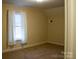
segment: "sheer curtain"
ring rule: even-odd
[[[20,12],[14,11],[9,11],[8,14],[9,18],[8,16],[8,32],[9,32],[8,36],[9,40],[8,41],[8,45],[13,45],[18,43],[18,42],[22,44],[25,44],[27,41],[27,24],[26,17],[26,13],[22,12],[18,11]]]

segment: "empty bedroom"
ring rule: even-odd
[[[65,36],[65,19],[64,0],[2,0],[2,59],[64,59],[64,48],[65,44],[64,46]]]

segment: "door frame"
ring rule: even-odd
[[[76,59],[76,0],[65,0],[64,5],[65,3],[65,37],[64,50],[64,59]]]

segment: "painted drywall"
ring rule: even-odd
[[[3,44],[2,42],[3,48],[2,46],[3,50],[6,49],[7,49],[7,44],[8,40],[7,36],[8,34],[7,30],[8,28],[6,24],[7,24],[7,10],[16,10],[21,11],[26,13],[27,14],[26,18],[27,16],[27,24],[28,36],[28,40],[27,45],[30,45],[40,43],[46,40],[47,40],[47,19],[45,15],[44,14],[41,9],[31,8],[26,8],[22,7],[24,8],[18,7],[17,7],[10,5],[3,4],[2,8],[3,7],[2,11],[3,10],[2,18],[3,16],[2,23],[3,21],[2,26],[3,27],[2,30],[3,30],[2,33],[2,40]]]
[[[47,40],[47,27],[48,23],[47,25],[47,19],[45,15],[44,15],[42,11],[34,9],[29,9],[28,12],[28,18],[29,28],[28,26],[29,30],[28,28],[29,34],[29,43],[31,44],[36,42],[39,43],[37,42],[42,42]]]
[[[64,20],[65,22],[64,13],[64,7],[56,7],[58,8],[53,8],[45,10],[46,13],[48,17],[48,42],[61,45],[64,45]],[[54,22],[50,23],[50,21],[51,20]]]

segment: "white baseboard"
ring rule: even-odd
[[[46,43],[48,42],[44,41],[43,42],[32,44],[21,47],[15,48],[10,49],[10,48],[2,51],[2,53],[4,53],[14,51],[26,48],[31,47],[33,47],[39,45]]]
[[[64,46],[64,44],[62,43],[54,42],[48,41],[48,43],[54,44],[62,46]]]
[[[52,42],[48,41],[50,42],[44,41],[43,42],[32,44],[29,45],[29,44],[25,46],[21,47],[15,48],[10,49],[10,48],[2,51],[2,53],[4,53],[14,51],[26,48],[31,47],[32,47],[46,43],[49,43],[59,45],[64,46],[64,44],[55,42]]]

